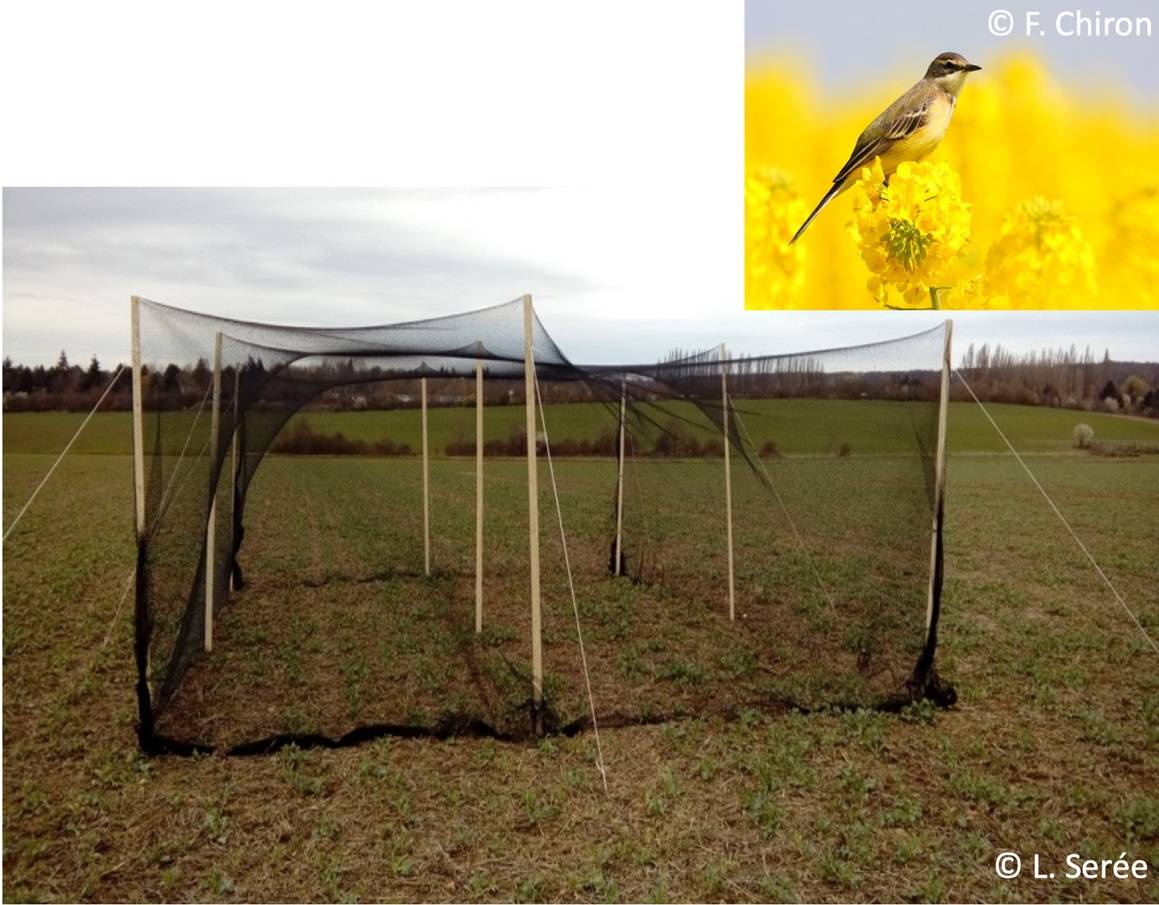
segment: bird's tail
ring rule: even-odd
[[[814,219],[827,204],[846,187],[847,183],[843,182],[833,183],[832,186],[820,201],[794,235],[788,244],[793,245],[801,236]]]

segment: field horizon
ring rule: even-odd
[[[874,408],[906,405],[882,401],[742,400],[735,401],[742,417],[749,411],[762,416],[753,420],[753,441],[758,448],[767,439],[776,439],[782,454],[828,454],[841,431],[833,422],[846,422],[846,435],[857,435],[859,426],[869,420],[863,413]],[[1159,421],[1131,415],[998,403],[986,406],[1020,453],[1059,452],[1071,449],[1073,428],[1081,422],[1091,425],[1098,440],[1159,442]],[[421,450],[420,413],[416,408],[357,412],[305,411],[294,414],[282,432],[283,436],[303,422],[319,433],[342,432],[347,439],[367,441],[386,439],[409,445],[414,456]],[[59,454],[83,420],[83,414],[59,412],[4,413],[4,454]],[[947,452],[1006,452],[1006,448],[975,402],[951,402],[948,413]],[[548,428],[555,443],[573,437],[590,437],[617,427],[607,408],[596,402],[548,405]],[[131,453],[131,414],[127,412],[97,413],[76,444],[73,455],[125,455]],[[450,442],[474,441],[474,407],[468,406],[433,407],[428,411],[431,455],[442,456]],[[484,413],[484,435],[486,440],[505,440],[526,423],[523,405],[488,406]],[[888,452],[890,438],[879,435],[851,445],[853,454]],[[761,432],[772,415],[784,422],[779,437],[765,437]],[[818,405],[837,412],[836,417],[816,418]]]

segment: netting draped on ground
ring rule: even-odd
[[[281,327],[210,317],[140,300],[145,522],[139,546],[136,625],[142,743],[147,747],[230,746],[276,737],[339,737],[365,726],[522,734],[530,691],[523,300],[456,316],[367,328]],[[554,461],[599,721],[633,721],[767,704],[875,703],[924,695],[935,682],[927,609],[943,329],[888,343],[800,355],[723,358],[718,349],[657,364],[585,367],[573,364],[533,315],[531,342]],[[549,729],[577,726],[589,719],[559,538],[542,529],[544,701]],[[484,373],[484,631],[474,632],[475,544],[475,375],[480,362]],[[423,482],[418,424],[423,377],[429,405],[431,575],[424,571]],[[729,618],[724,492],[726,442],[733,497],[735,621]],[[348,412],[316,411],[316,400],[337,398]],[[324,430],[328,417],[348,434]]]

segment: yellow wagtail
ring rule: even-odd
[[[880,157],[886,181],[902,162],[920,160],[936,148],[948,127],[958,95],[968,73],[982,68],[954,52],[946,52],[937,56],[928,67],[925,76],[882,112],[861,134],[849,159],[833,180],[833,184],[790,241],[790,245],[794,244],[826,204],[852,184],[862,166],[871,165],[875,157]]]

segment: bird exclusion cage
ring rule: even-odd
[[[755,706],[896,705],[921,698],[953,699],[934,671],[941,580],[944,459],[951,324],[896,341],[802,354],[731,357],[722,346],[652,364],[583,366],[572,363],[542,325],[528,298],[450,317],[363,328],[286,327],[209,316],[132,298],[134,464],[138,545],[135,629],[140,744],[148,751],[265,750],[289,739],[333,744],[383,733],[487,732],[507,738],[582,727],[592,719],[629,722]],[[382,422],[421,441],[363,443],[360,458],[278,455],[312,404],[363,387],[387,394],[358,423]]]

